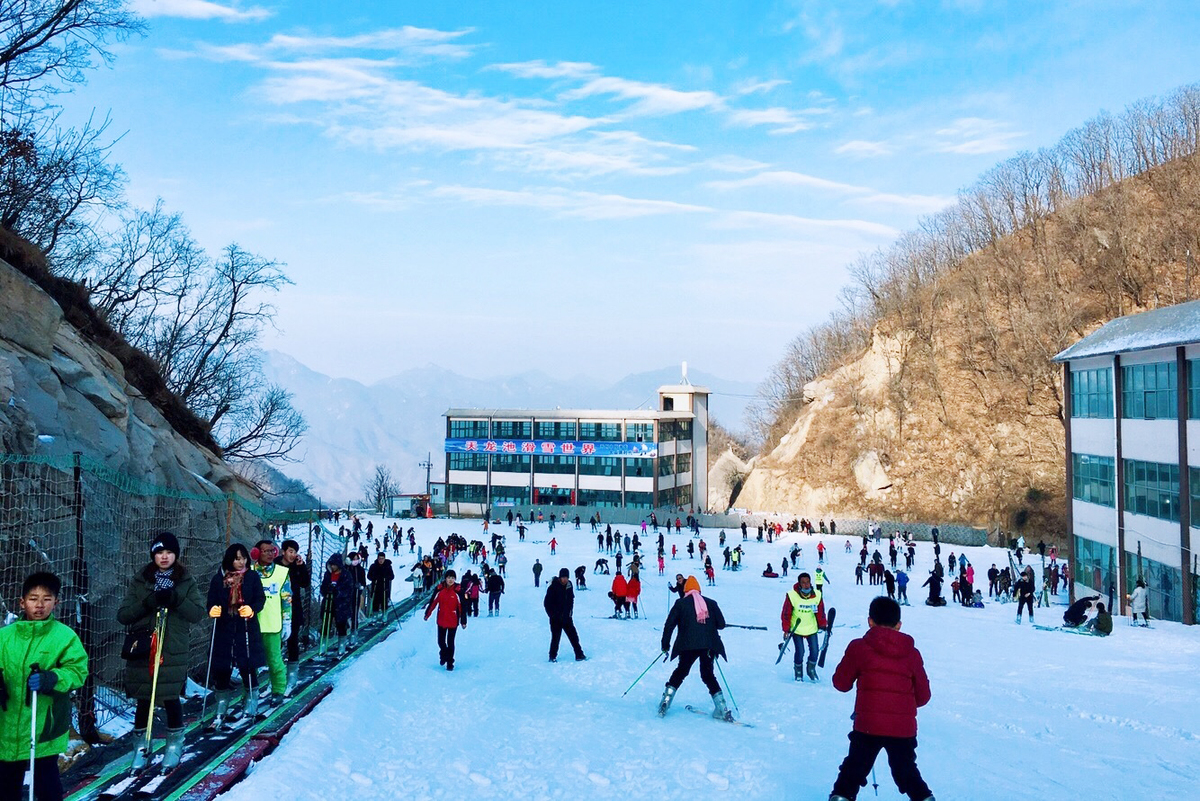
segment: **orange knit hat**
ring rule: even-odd
[[[695,576],[689,576],[686,581],[684,587],[685,592],[695,591],[700,592],[701,590],[701,586]]]

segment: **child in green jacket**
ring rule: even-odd
[[[33,698],[36,692],[37,708],[36,735],[33,783],[37,801],[62,801],[63,791],[57,761],[67,747],[71,714],[69,692],[83,685],[88,672],[88,658],[78,637],[70,627],[53,619],[52,615],[61,590],[60,579],[48,572],[32,573],[24,582],[19,606],[24,617],[0,629],[0,798],[13,799],[21,797],[23,780],[29,764]]]

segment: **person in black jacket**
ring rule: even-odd
[[[505,584],[503,579],[498,572],[493,571],[487,576],[486,583],[486,589],[488,596],[488,616],[498,616],[500,612],[500,597],[503,593],[505,588]]]
[[[370,583],[371,612],[385,612],[389,605],[394,574],[391,561],[387,559],[384,553],[379,552],[376,561],[367,571],[367,579]]]
[[[292,589],[292,624],[291,633],[286,643],[287,655],[287,685],[284,696],[290,696],[295,690],[299,675],[300,652],[304,641],[303,632],[308,619],[308,613],[311,596],[311,570],[299,552],[299,545],[295,540],[287,539],[282,544],[281,550],[276,562],[289,570],[288,574]]]
[[[557,654],[562,634],[566,633],[569,641],[574,650],[576,661],[582,661],[587,658],[582,650],[572,617],[574,598],[569,569],[562,568],[556,581],[549,581],[544,601],[544,607],[550,622],[551,636],[549,661],[553,662],[557,661]]]
[[[1034,623],[1034,604],[1035,586],[1032,571],[1023,572],[1020,579],[1014,584],[1014,590],[1018,603],[1016,622],[1020,625],[1023,608],[1028,607],[1030,623]]]
[[[693,576],[689,576],[684,584],[684,596],[675,602],[664,625],[661,644],[664,657],[679,658],[679,663],[668,680],[658,710],[659,717],[665,716],[676,692],[696,661],[700,661],[700,675],[714,702],[713,718],[732,721],[733,717],[727,706],[723,692],[714,674],[714,660],[726,654],[718,631],[726,626],[722,612],[715,601],[702,596],[699,581]],[[673,649],[669,651],[672,633],[679,630]]]
[[[929,577],[923,585],[929,587],[929,596],[925,604],[932,606],[945,606],[946,602],[941,594],[943,581],[939,572],[935,570],[931,572]]]

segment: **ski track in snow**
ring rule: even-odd
[[[620,696],[658,652],[670,578],[677,572],[700,575],[700,559],[686,559],[686,534],[666,538],[680,545],[681,559],[667,562],[667,576],[657,577],[650,532],[639,620],[592,619],[612,613],[606,593],[612,578],[590,573],[598,554],[588,528],[557,527],[558,555],[549,555],[547,524],[535,524],[525,544],[506,525],[509,571],[501,618],[473,617],[458,635],[455,671],[438,667],[435,625],[418,614],[340,675],[334,692],[292,730],[278,749],[225,797],[231,801],[356,799],[442,799],[466,793],[472,799],[826,799],[845,753],[854,695],[838,693],[829,682],[848,641],[865,633],[866,605],[883,587],[854,586],[853,568],[858,556],[841,550],[846,538],[788,534],[772,545],[749,540],[743,572],[717,572],[717,586],[703,590],[718,601],[729,623],[768,626],[767,632],[727,628],[722,635],[731,659],[721,664],[747,729],[706,719],[682,709],[686,703],[705,710],[712,706],[695,667],[664,720],[654,713],[671,666],[656,664],[625,698]],[[1061,799],[1126,799],[1134,775],[1139,797],[1191,797],[1200,775],[1193,714],[1200,701],[1200,631],[1160,621],[1153,630],[1132,629],[1119,617],[1109,639],[1076,637],[1014,625],[1015,605],[988,604],[984,610],[923,606],[925,569],[913,576],[902,629],[915,637],[930,677],[933,701],[919,712],[918,764],[939,801],[1022,798],[1048,790]],[[826,605],[838,607],[838,619],[819,685],[792,681],[791,648],[777,667],[781,598],[796,576],[769,580],[758,575],[768,561],[777,566],[794,540],[804,548],[802,563],[811,573],[818,539],[828,546]],[[547,662],[549,630],[530,568],[536,556],[551,579],[561,567],[588,566],[588,590],[576,593],[575,620],[588,661],[576,664],[564,637],[557,664]],[[484,540],[479,520],[410,521],[424,550],[450,532]],[[981,579],[990,565],[1008,563],[1000,549],[944,546],[942,552],[966,552]],[[882,754],[876,765],[880,800],[900,799]],[[397,597],[412,590],[403,569],[414,562],[404,550],[395,562]],[[1060,623],[1065,591],[1050,609],[1037,609],[1038,623]],[[917,566],[931,566],[932,544],[917,543]],[[461,555],[454,566],[459,576],[474,567]],[[703,537],[716,552],[717,532],[704,529]],[[876,798],[868,785],[858,798]]]

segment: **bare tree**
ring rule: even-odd
[[[400,490],[399,484],[393,477],[389,468],[379,463],[375,468],[373,473],[364,485],[365,500],[378,514],[385,511],[389,497],[398,494]]]

